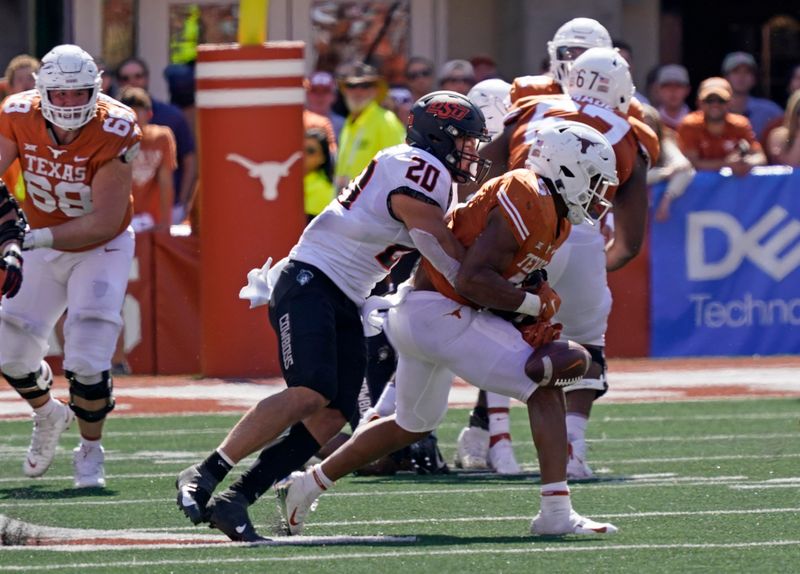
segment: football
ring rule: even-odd
[[[527,361],[525,369],[527,375],[538,385],[543,387],[550,386],[566,387],[580,381],[586,373],[591,361],[591,357],[587,350],[579,344],[572,341],[553,341],[535,349]]]

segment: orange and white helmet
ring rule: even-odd
[[[568,76],[566,91],[571,97],[587,96],[599,100],[614,109],[627,113],[635,91],[628,63],[615,49],[607,48],[591,48],[583,53],[574,61]]]
[[[594,19],[580,17],[570,20],[561,26],[555,34],[552,40],[547,43],[550,62],[550,71],[557,82],[565,88],[569,71],[573,61],[585,50],[595,47],[612,48],[612,41],[607,29]]]
[[[550,182],[555,190],[562,196],[568,207],[568,218],[572,224],[587,222],[592,225],[607,212],[612,204],[604,198],[609,186],[618,185],[615,153],[610,143],[598,130],[579,122],[565,120],[553,122],[544,121],[532,142],[526,163],[526,167]]]
[[[67,44],[56,46],[42,58],[41,66],[35,77],[35,86],[41,97],[41,107],[44,118],[57,126],[68,131],[75,130],[88,123],[95,114],[97,98],[101,84],[101,74],[91,56],[78,46]],[[50,91],[61,90],[75,90],[86,89],[91,90],[89,100],[85,105],[71,107],[60,107],[53,104],[50,98]]]

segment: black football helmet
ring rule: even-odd
[[[406,140],[409,145],[428,151],[442,162],[450,172],[457,183],[475,182],[480,183],[488,172],[491,162],[475,154],[463,152],[463,142],[460,147],[456,139],[460,137],[475,138],[482,142],[492,141],[485,126],[485,119],[481,110],[464,95],[450,91],[436,91],[423,96],[413,106],[409,115]],[[460,169],[461,158],[470,160],[477,168],[468,170]]]

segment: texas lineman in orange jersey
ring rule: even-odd
[[[580,364],[580,377],[590,358],[580,346],[561,341],[539,344],[524,337],[513,323],[482,307],[511,311],[536,318],[538,327],[546,327],[558,299],[544,281],[535,294],[518,288],[524,277],[545,267],[574,225],[591,218],[594,207],[601,203],[608,185],[616,181],[613,149],[598,131],[574,122],[565,122],[542,132],[535,146],[540,160],[531,169],[519,169],[486,183],[469,202],[455,211],[449,225],[466,250],[454,285],[424,260],[398,305],[390,309],[385,323],[386,334],[398,353],[396,414],[367,424],[323,462],[302,473],[295,473],[277,489],[289,533],[300,534],[309,508],[323,490],[331,488],[335,480],[384,454],[419,440],[438,426],[447,411],[447,398],[454,374],[481,388],[514,397],[527,404],[541,471],[540,511],[530,525],[534,535],[609,534],[617,531],[613,525],[594,522],[573,511],[566,481],[567,443],[563,395],[559,386],[538,378],[535,366],[540,359],[551,366],[555,380],[564,373],[557,349],[570,349],[570,365]]]
[[[564,336],[580,343],[592,354],[593,362],[587,375],[581,383],[571,386],[567,393],[567,417],[571,450],[569,473],[571,478],[589,478],[593,474],[586,462],[585,432],[593,401],[606,391],[604,347],[608,316],[611,308],[611,294],[607,284],[606,272],[620,268],[637,254],[644,237],[647,207],[646,171],[659,152],[657,137],[645,124],[627,115],[634,90],[627,64],[616,51],[606,48],[591,48],[575,59],[566,79],[569,95],[529,96],[518,101],[507,117],[504,134],[481,151],[493,162],[492,174],[524,165],[528,157],[529,143],[543,127],[566,119],[592,126],[602,132],[615,148],[620,186],[608,193],[613,202],[614,229],[612,241],[607,248],[599,226],[582,226],[573,233],[548,267],[549,280],[562,297],[563,303],[556,319],[564,325]]]
[[[134,233],[129,226],[132,212],[131,187],[131,163],[142,135],[131,110],[100,92],[101,75],[91,56],[76,45],[56,46],[43,58],[34,89],[6,98],[0,113],[0,174],[18,157],[27,189],[23,208],[31,229],[24,235],[25,281],[16,298],[3,300],[0,315],[0,369],[4,378],[33,407],[34,429],[22,472],[29,477],[42,476],[51,464],[60,435],[77,416],[82,441],[73,453],[75,487],[105,487],[103,448],[100,444],[104,419],[114,407],[110,363],[121,325],[121,311],[134,249]],[[69,406],[51,398],[52,371],[44,360],[48,337],[56,322],[68,307],[63,364],[70,394]]]

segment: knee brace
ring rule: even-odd
[[[47,362],[42,361],[41,366],[38,371],[29,373],[22,377],[13,377],[3,372],[3,376],[22,398],[27,399],[34,399],[43,396],[48,393],[53,381],[53,374]]]
[[[69,406],[78,418],[87,422],[98,422],[103,420],[109,412],[113,410],[115,406],[115,402],[112,394],[113,388],[113,381],[109,371],[107,370],[101,373],[101,381],[91,384],[85,384],[81,382],[76,374],[70,371],[65,371],[65,376],[69,382],[70,396],[70,401]],[[75,404],[74,399],[75,396],[91,401],[106,399],[106,404],[98,409],[94,410],[89,410]]]
[[[608,389],[606,374],[606,368],[607,364],[604,354],[604,347],[591,345],[583,345],[591,356],[592,360],[586,376],[579,382],[564,388],[565,393],[571,392],[577,390],[592,390],[596,391],[596,395],[595,400],[605,394]]]

